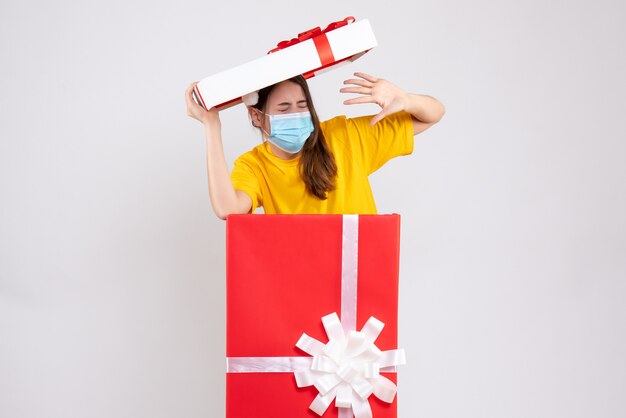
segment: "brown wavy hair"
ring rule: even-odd
[[[303,89],[314,126],[314,130],[304,144],[299,164],[299,171],[308,192],[322,200],[327,199],[327,193],[335,189],[335,180],[337,173],[337,167],[334,157],[327,144],[323,133],[320,127],[320,122],[314,106],[308,84],[303,76],[300,75],[286,80],[297,84]],[[261,89],[258,93],[259,96],[257,104],[251,106],[265,113],[265,107],[269,96],[271,92],[279,83]]]

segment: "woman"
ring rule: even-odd
[[[187,114],[203,123],[205,129],[210,197],[213,209],[217,216],[224,220],[230,214],[251,213],[261,205],[266,213],[314,214],[333,213],[376,214],[376,207],[368,179],[369,175],[393,157],[413,153],[413,137],[439,121],[445,113],[444,105],[431,96],[410,94],[388,81],[362,73],[355,73],[356,78],[343,81],[347,86],[339,91],[363,95],[347,100],[343,104],[377,103],[382,109],[377,115],[352,118],[341,116],[322,122],[318,119],[306,81],[301,75],[262,89],[248,103],[248,111],[253,125],[261,131],[264,142],[236,159],[232,172],[229,176],[222,145],[220,120],[217,109],[205,110],[192,99],[193,82],[186,91]]]

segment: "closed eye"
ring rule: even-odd
[[[288,112],[292,107],[292,103],[286,102],[282,102],[277,105],[277,111],[283,113]],[[306,109],[308,108],[308,104],[306,100],[305,99],[303,100],[299,100],[296,104],[297,108],[300,109]]]

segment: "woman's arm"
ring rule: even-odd
[[[376,103],[382,108],[381,112],[374,117],[371,122],[372,126],[389,114],[395,113],[403,110],[411,114],[413,118],[414,136],[423,131],[439,121],[445,113],[445,108],[443,104],[431,96],[408,93],[386,80],[358,72],[353,74],[361,79],[347,79],[343,84],[351,84],[358,87],[345,87],[339,90],[344,93],[357,93],[363,96],[344,101],[344,104]]]
[[[218,218],[225,219],[228,214],[244,214],[249,212],[252,206],[251,198],[246,193],[234,189],[228,172],[223,149],[221,131],[221,123],[218,112],[214,107],[207,112],[192,99],[192,89],[196,83],[192,83],[186,92],[187,112],[189,116],[202,122],[204,126],[207,151],[207,163],[208,185],[212,207]]]
[[[442,118],[445,113],[445,108],[443,104],[431,96],[408,93],[406,93],[405,106],[404,110],[413,116],[413,121],[414,135],[416,135],[438,122]]]

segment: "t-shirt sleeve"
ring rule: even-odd
[[[387,116],[372,127],[370,123],[372,115],[346,119],[349,140],[355,152],[360,153],[368,175],[374,172],[392,158],[398,156],[411,154],[414,146],[414,135],[412,118],[409,113],[402,111]]]
[[[234,189],[242,191],[249,195],[252,201],[252,206],[249,213],[253,213],[256,208],[262,205],[262,199],[260,183],[250,164],[241,157],[239,157],[234,161],[234,165],[231,174],[231,179]]]

